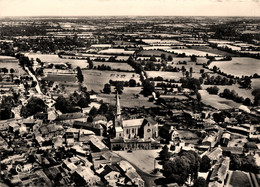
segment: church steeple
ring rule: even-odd
[[[115,120],[115,124],[114,122],[115,127],[121,127],[122,125],[121,110],[119,96],[117,92],[116,97],[116,107]]]
[[[121,110],[119,98],[118,92],[117,91],[116,98],[116,115],[117,119],[119,117],[121,117]]]

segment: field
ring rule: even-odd
[[[99,62],[95,61],[94,60],[93,65],[97,67],[98,66],[100,66],[104,64],[104,65],[109,66],[113,69],[117,69],[129,71],[134,71],[134,70],[131,66],[126,63],[120,62],[122,63],[118,62],[120,63],[116,62]]]
[[[219,97],[220,96],[208,94],[209,93],[205,90],[199,90],[199,92],[201,95],[202,100],[201,100],[204,104],[209,105],[215,108],[220,110],[222,109],[239,108],[239,107],[241,104],[234,102],[234,101]]]
[[[165,79],[170,79],[179,80],[183,75],[181,71],[179,72],[160,71],[159,71],[146,71],[147,75],[149,78],[152,77],[154,77],[152,78],[160,76],[163,77]],[[192,66],[193,71],[192,76],[193,78],[197,78],[197,79],[201,77],[200,70],[200,69],[204,69],[205,72],[207,72],[210,70],[206,69],[205,69],[200,65],[193,65],[188,63],[188,65],[178,65],[169,63],[167,63],[173,67],[176,67],[180,69],[184,66],[188,72]]]
[[[162,169],[162,165],[156,164],[155,163],[155,157],[156,159],[159,155],[157,154],[161,151],[159,149],[157,150],[132,150],[134,151],[130,153],[125,151],[117,151],[115,152],[131,163],[136,166],[143,171],[150,174],[153,171],[155,164],[157,169],[158,168]]]
[[[252,89],[260,88],[260,79],[252,79],[252,81],[251,85]]]
[[[162,55],[160,54],[165,54],[166,56],[166,58],[170,55],[174,57],[175,55],[171,53],[165,52],[158,50],[144,50],[140,51],[137,55],[138,56],[155,56],[159,57]]]
[[[48,74],[47,77],[41,78],[48,81],[61,82],[77,82],[76,74],[68,74],[64,75],[66,74],[60,75],[61,74],[57,75],[53,74]]]
[[[230,181],[228,186],[237,187],[249,187],[251,186],[250,183],[248,176],[248,175],[242,172],[237,171],[233,171],[231,177]]]
[[[187,55],[185,56],[190,56],[195,55],[200,57],[204,57],[208,54],[210,56],[221,56],[221,55],[213,53],[206,52],[202,51],[200,51],[193,49],[170,49],[166,51],[174,53],[178,54],[180,54],[184,53]]]
[[[143,106],[148,107],[152,107],[156,106],[152,103],[154,102],[148,102],[148,98],[143,96],[144,95],[139,95],[139,98],[135,98],[134,95],[135,94],[139,94],[141,91],[141,87],[124,87],[123,93],[120,96],[120,103],[121,107],[141,107]],[[106,103],[110,103],[114,104],[115,102],[115,94],[104,94],[100,93],[97,95],[97,99],[100,100],[104,100],[102,101]],[[114,88],[111,88],[111,91],[114,92]]]
[[[252,102],[254,98],[255,97],[251,94],[252,90],[253,89],[248,90],[250,89],[242,89],[238,87],[241,87],[237,84],[233,85],[228,85],[222,86],[216,85],[219,89],[219,92],[217,93],[222,93],[224,89],[227,89],[225,88],[232,90],[230,91],[234,90],[238,95],[239,96],[243,96],[241,97],[247,98],[247,97],[251,99]],[[202,88],[206,90],[206,88],[214,86],[214,85],[202,85]]]
[[[98,92],[104,88],[104,84],[109,83],[109,80],[120,81],[128,81],[131,79],[135,79],[137,83],[141,81],[139,79],[139,75],[133,72],[133,73],[124,72],[108,71],[90,70],[82,70],[82,72],[84,76],[84,80],[83,84],[85,84],[88,89],[88,90],[92,90],[92,89],[97,92]]]
[[[0,56],[0,68],[4,68],[4,67],[8,69],[8,73],[10,69],[13,68],[15,70],[15,74],[23,74],[26,72],[19,66],[18,62],[19,63],[17,59],[15,57],[5,56]]]
[[[179,80],[182,76],[182,72],[172,72],[156,71],[146,71],[148,78],[152,78],[160,76],[164,78],[165,79],[170,79]]]
[[[203,47],[197,46],[192,46],[192,48],[200,51],[205,51],[203,52],[218,54],[222,56],[229,56],[233,57],[237,55],[234,55],[234,54],[223,51],[216,49],[210,48],[212,47],[204,46]]]
[[[43,62],[51,63],[56,64],[63,63],[67,63],[67,62],[71,64],[73,68],[76,68],[78,66],[82,68],[85,68],[87,65],[87,61],[85,60],[69,59],[67,59],[59,58],[58,55],[52,54],[43,54],[29,53],[24,54],[29,57],[29,59],[33,58],[35,61],[37,57],[38,58]]]
[[[128,51],[123,49],[117,48],[119,49],[115,48],[109,48],[111,49],[102,50],[97,53],[102,54],[118,54],[119,55],[120,54],[131,55],[135,53],[135,51]]]
[[[214,67],[212,66],[217,66],[220,70],[228,74],[241,77],[244,75],[245,76],[249,76],[255,74],[253,73],[257,73],[260,74],[260,60],[255,59],[246,57],[234,57],[233,56],[232,61],[215,61],[211,63],[209,67],[212,68]]]

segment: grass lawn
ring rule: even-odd
[[[162,169],[162,165],[157,164],[157,159],[155,164],[155,158],[158,157],[160,150],[161,149],[157,149],[155,150],[134,150],[130,153],[126,151],[116,151],[119,155],[127,160],[131,163],[133,164],[143,171],[149,174],[153,171],[155,165],[156,165],[156,168]]]
[[[248,180],[248,175],[242,172],[238,171],[234,171],[232,174],[231,179],[229,185],[229,186],[236,187],[248,187],[252,186],[250,184],[249,178]]]

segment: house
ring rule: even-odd
[[[214,147],[217,142],[217,137],[218,139],[217,133],[213,133],[215,134],[211,134],[205,137],[202,141],[202,146],[206,146],[211,148]]]
[[[231,134],[227,132],[223,133],[221,140],[222,147],[223,146],[225,146],[226,147],[231,139]]]
[[[129,170],[134,169],[134,167],[127,161],[123,160],[119,162],[118,165],[121,170],[125,173]]]
[[[165,124],[164,126],[160,128],[159,133],[160,137],[161,137],[165,139],[171,141],[178,142],[180,141],[180,137],[178,132],[177,131],[175,127],[169,124]]]
[[[104,167],[102,172],[100,174],[101,179],[108,183],[111,186],[116,186],[116,184],[119,179],[121,174],[120,173],[119,169],[114,165],[105,165],[105,167]]]
[[[209,158],[211,162],[216,163],[218,160],[219,162],[219,160],[222,156],[222,149],[219,147],[214,148],[212,151],[205,152],[207,153],[205,155]]]
[[[227,175],[228,169],[229,171],[230,158],[228,157],[224,157],[220,159],[215,165],[209,179],[209,183],[208,185],[209,187],[222,186],[224,185],[224,181]]]
[[[78,166],[72,174],[72,178],[77,186],[93,186],[99,182],[100,180],[100,178],[94,174],[94,172],[88,167],[82,166]]]
[[[136,171],[136,170],[131,169],[129,170],[125,173],[126,178],[130,181],[131,181],[133,185],[135,185],[139,187],[144,187],[144,182],[137,172]]]

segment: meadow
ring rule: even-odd
[[[93,90],[98,92],[104,88],[104,84],[109,83],[109,80],[118,81],[128,81],[131,79],[137,80],[136,81],[137,83],[141,81],[139,79],[139,75],[133,72],[130,73],[128,72],[107,71],[91,70],[82,70],[82,72],[84,76],[84,80],[83,84],[89,89],[87,90]]]
[[[117,69],[129,71],[134,71],[134,70],[131,66],[126,63],[120,62],[101,62],[95,61],[94,60],[93,65],[97,67],[98,66],[100,66],[104,64],[104,65],[112,67],[110,68],[115,70]]]
[[[245,76],[249,76],[255,74],[253,73],[257,73],[260,74],[260,60],[254,59],[255,58],[241,57],[234,57],[233,56],[232,61],[213,61],[209,66],[210,68],[214,68],[212,67],[217,66],[221,71],[226,73],[229,74],[240,77]]]
[[[177,54],[181,54],[185,53],[186,56],[190,56],[195,55],[195,56],[204,57],[208,54],[210,56],[221,56],[221,55],[213,53],[206,52],[202,51],[200,51],[193,49],[169,49],[166,51]]]
[[[75,68],[78,66],[82,68],[84,68],[88,65],[86,60],[70,59],[59,58],[59,56],[54,54],[45,54],[29,53],[24,54],[30,59],[32,58],[32,59],[36,60],[36,58],[38,58],[43,62],[56,64],[65,63],[70,63],[74,69]]]
[[[8,73],[10,73],[9,71],[12,67],[15,71],[15,74],[23,74],[26,72],[19,66],[19,62],[15,57],[5,56],[0,56],[0,68],[6,68],[8,69]]]

